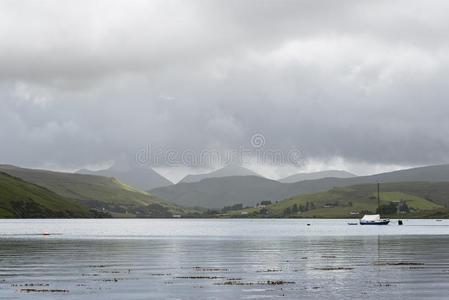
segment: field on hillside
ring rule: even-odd
[[[289,198],[267,206],[263,208],[249,208],[242,210],[229,212],[223,215],[234,217],[242,216],[265,217],[290,217],[313,218],[359,218],[365,213],[375,213],[377,209],[377,184],[365,184],[346,187],[337,187],[325,192],[303,195]],[[380,196],[382,209],[397,207],[394,211],[389,211],[383,214],[392,217],[422,217],[446,214],[449,203],[449,183],[436,183],[411,182],[407,183],[390,183],[382,184]]]

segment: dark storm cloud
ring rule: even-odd
[[[362,164],[413,165],[445,162],[449,160],[448,77],[448,3],[442,1],[82,1],[2,1],[0,5],[0,153],[2,161],[30,166],[53,165],[69,168],[115,160],[124,156],[130,157],[149,144],[167,150],[235,149],[249,144],[253,134],[262,133],[266,140],[265,148],[279,150],[300,149],[308,160],[323,161],[335,158]]]

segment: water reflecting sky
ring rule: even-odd
[[[445,298],[449,291],[449,235],[445,235],[446,221],[407,221],[405,226],[367,227],[346,225],[344,220],[136,220],[35,220],[18,221],[3,220],[0,224],[0,299],[49,299],[196,299],[257,299],[261,298],[306,299],[361,299]],[[45,230],[56,234],[45,237],[39,234]]]

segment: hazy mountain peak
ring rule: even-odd
[[[351,173],[344,170],[327,170],[323,171],[306,173],[301,173],[295,174],[281,179],[278,181],[285,183],[290,183],[307,180],[312,180],[331,177],[334,178],[349,178],[354,177],[357,175]]]
[[[188,175],[181,180],[180,183],[185,183],[198,182],[204,179],[209,178],[225,177],[234,176],[256,176],[260,177],[260,175],[246,168],[245,168],[238,164],[229,164],[217,170],[208,173],[192,175]]]
[[[152,169],[153,168],[142,167],[122,168],[114,165],[109,168],[102,170],[94,171],[83,169],[78,170],[76,173],[103,176],[109,177],[113,177],[129,185],[145,191],[158,187],[167,186],[173,184],[173,183]]]

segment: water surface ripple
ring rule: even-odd
[[[1,220],[0,225],[0,299],[215,299],[299,299],[446,299],[449,292],[449,232],[448,221],[422,220],[406,221],[404,226],[391,225],[384,227],[348,226],[345,220]],[[42,236],[47,231],[51,236]]]

